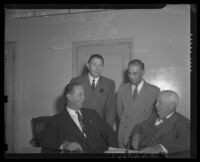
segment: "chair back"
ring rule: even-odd
[[[44,135],[44,133],[45,125],[47,121],[50,117],[51,116],[42,116],[40,117],[32,118],[31,123],[32,127],[32,131],[33,135],[32,144],[36,147],[41,147],[41,140]]]

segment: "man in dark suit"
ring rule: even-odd
[[[120,87],[117,94],[117,113],[120,120],[120,122],[118,132],[118,139],[120,148],[124,148],[127,144],[130,134],[135,125],[141,122],[147,118],[151,114],[155,104],[157,96],[159,95],[160,89],[157,87],[153,85],[146,82],[143,78],[145,72],[145,68],[144,64],[141,60],[135,59],[134,60],[130,60],[128,64],[128,76],[130,81],[120,86]]]
[[[107,122],[112,128],[113,126],[116,114],[115,92],[115,82],[112,80],[105,77],[101,75],[103,69],[104,61],[103,57],[101,55],[97,54],[92,54],[94,55],[91,55],[88,61],[87,66],[89,73],[85,75],[72,78],[71,82],[79,82],[83,84],[85,93],[85,102],[83,103],[83,107],[95,110],[100,116],[103,120]]]
[[[131,149],[130,148],[138,150],[143,153],[159,153],[163,152],[167,153],[171,153],[190,152],[190,124],[189,120],[177,112],[176,111],[176,107],[178,106],[179,98],[176,92],[167,90],[161,92],[157,100],[156,105],[156,113],[154,113],[146,120],[136,125],[131,134],[130,139],[128,143],[127,148]]]
[[[116,147],[118,146],[116,136],[114,132],[111,127],[104,122],[94,110],[82,108],[83,103],[85,98],[83,86],[79,83],[74,82],[67,85],[65,89],[65,95],[67,102],[66,109],[65,107],[64,111],[53,116],[47,123],[45,127],[45,131],[44,136],[42,142],[42,149],[45,150],[64,150],[82,152],[88,153],[93,152],[101,153],[108,149],[109,146]]]

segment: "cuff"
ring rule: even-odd
[[[164,153],[168,153],[168,150],[161,144],[159,144],[159,145],[162,149]]]

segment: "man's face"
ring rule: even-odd
[[[170,104],[168,100],[167,102],[167,100],[163,98],[164,97],[160,95],[157,99],[156,103],[155,107],[156,105],[156,110],[159,117],[162,118],[169,114],[170,110],[171,112],[169,105]]]
[[[75,86],[73,87],[73,91],[69,94],[69,98],[70,102],[73,107],[73,108],[78,109],[82,108],[83,103],[85,99],[84,91],[83,86],[79,85],[81,86]]]
[[[94,77],[95,78],[100,76],[103,70],[103,63],[101,59],[97,58],[93,58],[88,64],[87,66],[89,70],[89,71],[93,78]]]
[[[139,65],[130,65],[128,68],[128,75],[129,79],[132,84],[137,85],[141,82],[142,78],[143,78],[144,72],[140,67]]]

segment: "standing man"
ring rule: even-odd
[[[113,147],[118,147],[117,136],[115,133],[107,123],[101,119],[99,115],[94,110],[83,108],[82,106],[85,98],[83,86],[79,83],[74,82],[67,85],[64,92],[67,103],[64,111],[53,116],[47,121],[45,128],[44,136],[42,142],[42,148],[43,152],[47,152],[51,150],[63,150],[88,153],[102,153],[107,150],[110,146]]]
[[[105,121],[113,128],[113,126],[116,114],[115,92],[115,84],[113,80],[107,78],[102,76],[101,74],[102,74],[104,64],[104,60],[102,56],[98,54],[95,54],[91,55],[88,61],[87,66],[89,73],[85,75],[76,77],[77,78],[72,78],[71,83],[74,82],[79,82],[83,84],[84,85],[85,97],[85,101],[83,105],[83,107],[93,109],[99,114],[101,118]]]
[[[136,60],[131,60],[128,64],[128,75],[130,82],[126,83],[121,86],[120,87],[117,94],[117,111],[120,121],[118,133],[118,137],[119,145],[122,149],[123,148],[125,147],[128,141],[131,131],[136,124],[141,122],[147,118],[152,112],[156,99],[159,94],[160,90],[159,88],[146,82],[143,78],[144,74],[144,68],[145,70],[144,64],[141,60],[135,59]]]

